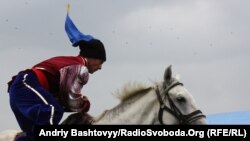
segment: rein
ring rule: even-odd
[[[197,110],[186,115],[183,115],[181,112],[174,103],[170,97],[169,94],[170,89],[174,88],[174,87],[179,85],[183,86],[183,83],[177,82],[172,84],[164,91],[166,91],[166,95],[168,99],[170,107],[170,108],[165,105],[167,104],[164,103],[162,98],[160,94],[159,88],[157,86],[156,93],[157,97],[160,104],[160,110],[159,108],[158,118],[161,124],[164,124],[163,119],[163,112],[166,111],[173,115],[174,116],[178,119],[180,124],[188,124],[195,120],[199,119],[200,118],[207,117],[200,111],[202,110]]]

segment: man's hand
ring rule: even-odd
[[[88,112],[90,108],[90,102],[86,96],[82,96],[83,104],[82,108],[82,112]]]
[[[88,112],[90,108],[90,102],[86,96],[80,96],[76,98],[70,98],[68,102],[69,106],[69,108],[71,111],[78,112]]]

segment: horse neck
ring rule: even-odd
[[[105,111],[100,118],[95,121],[94,124],[152,124],[156,118],[157,106],[157,98],[155,92],[153,88],[152,88],[146,93],[128,100],[127,101],[120,104],[114,108],[110,110]]]

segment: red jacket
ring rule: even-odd
[[[54,57],[37,64],[32,67],[36,70],[44,72],[41,74],[36,71],[35,72],[38,78],[38,79],[42,86],[44,85],[42,81],[47,81],[48,87],[49,91],[54,94],[57,98],[59,98],[62,104],[67,105],[68,105],[70,100],[72,99],[76,99],[83,95],[81,95],[81,93],[82,87],[87,83],[89,76],[88,70],[86,66],[85,67],[86,61],[86,60],[80,56],[57,56],[59,57]],[[77,109],[71,109],[71,111],[77,111]],[[73,101],[76,102],[78,101]]]

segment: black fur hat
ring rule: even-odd
[[[80,55],[84,57],[86,57],[100,59],[104,62],[106,61],[106,55],[105,48],[103,44],[100,40],[97,39],[93,39],[89,41],[88,42],[83,40],[78,43],[78,45],[80,49]]]

